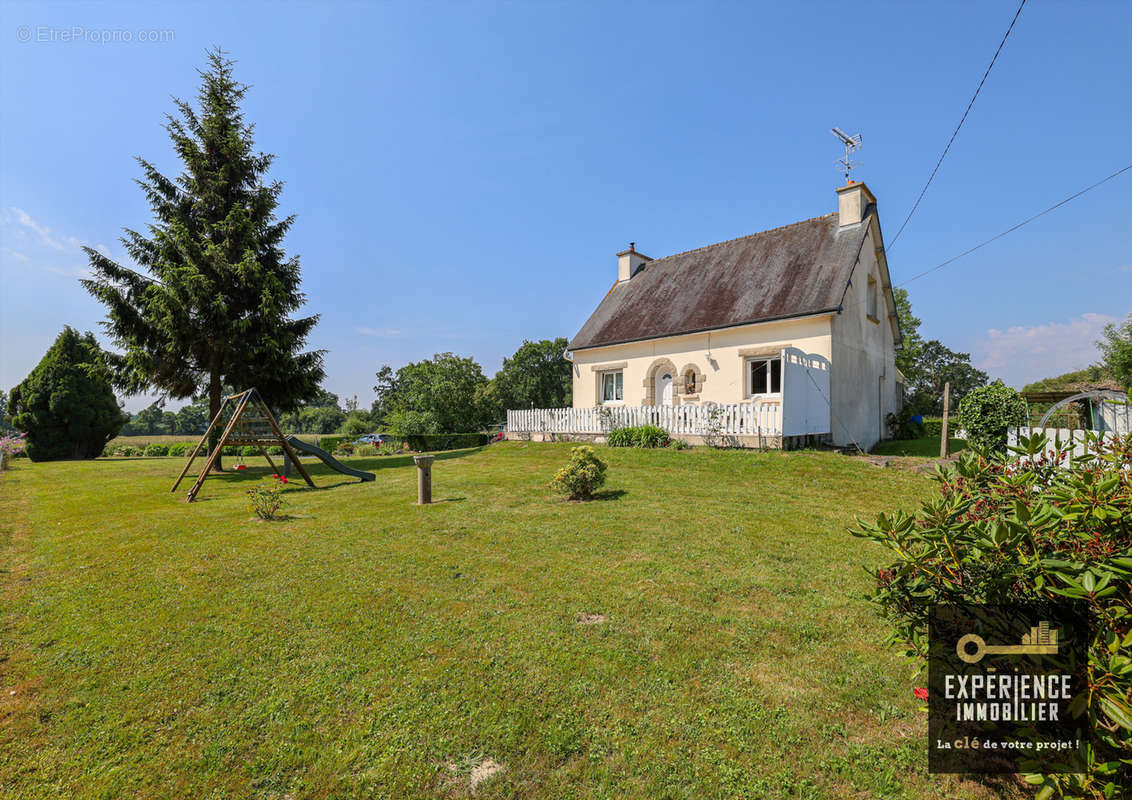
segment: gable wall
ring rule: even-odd
[[[834,442],[843,445],[856,444],[868,451],[886,435],[884,417],[900,408],[895,361],[895,340],[890,316],[894,311],[886,287],[890,278],[881,271],[875,250],[879,242],[874,223],[872,234],[863,247],[839,314],[832,319],[831,397],[833,417],[832,428]],[[877,282],[878,310],[876,322],[867,317],[866,293],[870,274]]]

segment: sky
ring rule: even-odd
[[[573,336],[616,278],[616,254],[634,240],[640,252],[659,257],[835,211],[841,149],[831,126],[864,136],[854,176],[875,192],[885,236],[894,237],[969,101],[1017,8],[1016,0],[961,3],[528,2],[524,3],[3,3],[0,17],[0,388],[13,387],[32,369],[64,325],[100,333],[104,310],[78,284],[87,267],[81,244],[122,259],[121,228],[143,229],[150,219],[135,158],[143,157],[171,176],[180,170],[162,125],[176,98],[194,99],[208,47],[221,46],[237,61],[236,77],[251,86],[244,107],[260,149],[277,155],[271,176],[285,182],[279,213],[298,216],[284,246],[302,259],[306,312],[321,315],[308,346],[326,350],[327,389],[369,405],[376,370],[450,351],[476,358],[490,377],[523,340]],[[1132,3],[1029,1],[944,164],[888,259],[897,286],[1131,163]],[[970,354],[975,364],[1014,386],[1093,363],[1102,326],[1132,312],[1132,170],[980,251],[906,285],[923,335]],[[134,396],[125,405],[135,411],[149,400]]]

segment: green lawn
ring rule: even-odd
[[[874,448],[873,453],[879,455],[911,456],[931,458],[939,458],[940,454],[941,439],[938,435],[909,440],[896,440],[882,441]],[[966,440],[950,438],[949,441],[951,453],[956,453],[966,449]]]
[[[23,460],[0,478],[0,797],[393,798],[468,796],[472,768],[489,758],[504,769],[478,785],[475,797],[542,798],[988,798],[1015,791],[926,774],[926,725],[914,699],[908,665],[880,645],[887,631],[862,597],[878,553],[844,531],[856,516],[913,503],[931,488],[914,470],[884,469],[831,453],[598,450],[611,466],[602,499],[588,503],[562,503],[544,487],[570,445],[507,443],[450,454],[434,465],[434,506],[415,506],[415,471],[408,457],[350,459],[353,466],[377,471],[377,482],[361,484],[317,466],[315,492],[290,484],[286,520],[269,524],[252,520],[242,494],[267,468],[208,479],[196,504],[168,492],[181,458],[108,459],[35,465]]]

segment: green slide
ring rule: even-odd
[[[287,435],[286,440],[296,451],[312,455],[318,458],[333,470],[358,478],[362,481],[374,481],[376,477],[374,473],[357,470],[343,464],[326,451],[302,440],[293,435]]]

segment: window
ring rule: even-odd
[[[867,289],[867,316],[874,321],[878,319],[877,312],[877,281],[869,275]]]
[[[694,370],[688,370],[685,375],[685,382],[684,393],[690,395],[696,394],[696,375]]]
[[[623,401],[623,372],[620,370],[601,373],[601,403],[615,402]]]
[[[775,394],[781,394],[781,358],[761,358],[748,360],[748,396]]]

